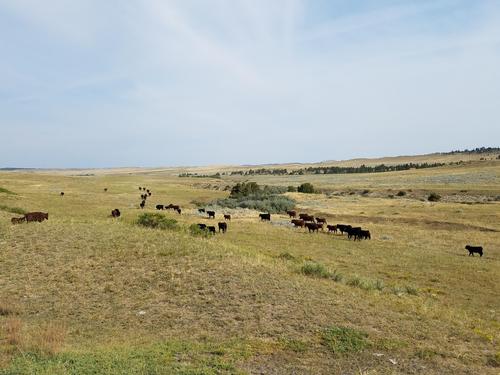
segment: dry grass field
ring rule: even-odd
[[[176,177],[183,169],[137,169],[70,171],[26,171],[0,172],[0,374],[220,374],[424,374],[498,374],[500,370],[500,160],[473,160],[465,164],[437,168],[370,174],[279,176],[225,176],[221,179]],[[256,210],[216,208],[217,220],[209,220],[197,212],[196,202],[209,202],[230,194],[222,189],[244,179],[263,184],[286,186],[309,182],[322,190],[321,194],[285,193],[296,201],[298,211],[326,217],[328,222],[358,225],[370,230],[373,239],[355,242],[340,234],[310,233],[290,226],[286,215],[273,215],[271,223],[259,221]],[[183,209],[182,216],[167,210],[163,214],[178,221],[177,229],[151,229],[136,225],[139,214],[153,211],[157,204],[179,204]],[[223,211],[232,214],[228,232],[206,237],[191,234],[189,224],[221,221]],[[12,225],[10,219],[22,211],[49,211],[49,221]],[[146,186],[153,191],[144,210],[139,210],[139,186]],[[483,245],[485,256],[468,257],[465,244]],[[441,202],[429,202],[426,198],[431,191],[441,195]],[[109,212],[118,207],[123,215],[113,220]],[[199,168],[200,173],[218,168]]]

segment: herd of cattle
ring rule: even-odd
[[[371,239],[371,235],[370,231],[362,228],[344,224],[328,224],[325,218],[318,217],[305,213],[298,214],[293,209],[286,212],[289,216],[293,225],[297,228],[305,228],[310,232],[319,232],[320,228],[324,232],[325,225],[329,233],[334,233],[347,234],[347,238],[355,240]],[[41,222],[48,219],[48,213],[40,212],[30,212],[21,217],[15,217],[11,218],[12,224],[19,224],[25,222]],[[145,209],[147,198],[152,195],[152,191],[144,187],[138,187],[141,192],[141,202],[139,206],[141,209]],[[165,205],[161,204],[157,204],[155,208],[158,210],[173,210],[179,214],[183,213],[180,206],[172,204]],[[464,248],[469,251],[469,256],[473,256],[476,253],[483,257],[483,248],[480,246],[474,246],[468,245]],[[227,220],[231,220],[231,214],[223,214],[225,222],[218,222],[218,231],[224,233],[228,230]],[[199,223],[197,225],[199,229],[215,234],[217,230],[216,226]],[[208,219],[215,219],[216,213],[212,210],[207,210],[204,208],[198,208],[198,214],[206,214]],[[259,217],[261,221],[271,221],[271,213],[260,213]],[[114,218],[120,217],[121,213],[119,209],[113,209],[110,214]],[[60,196],[64,196],[64,192],[60,192]],[[107,192],[108,188],[104,188],[104,192]]]

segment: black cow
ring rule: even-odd
[[[355,240],[360,240],[361,238],[361,231],[362,231],[361,227],[355,227],[351,228],[348,228],[346,231],[348,235],[348,239],[349,239],[353,238],[355,242]]]
[[[271,216],[270,213],[261,213],[259,214],[260,220],[265,221],[269,221],[271,220]]]
[[[221,232],[225,233],[227,230],[227,223],[223,222],[219,222],[218,225],[219,232],[223,231]]]
[[[481,258],[483,255],[483,248],[480,246],[474,246],[468,245],[464,247],[469,251],[469,256],[474,256],[474,253],[478,253],[480,256]]]
[[[140,208],[143,209],[144,209],[146,202],[147,201],[143,199],[140,204]]]
[[[156,207],[157,210],[163,210],[164,209],[164,205],[160,204],[157,204]]]
[[[181,214],[182,211],[181,208],[177,208],[176,210],[178,214]]]
[[[371,235],[369,230],[361,230],[360,233],[360,238],[363,239],[371,239]]]
[[[205,209],[203,208],[199,208],[198,211],[200,213],[205,213]]]
[[[215,218],[215,211],[206,211],[207,215],[208,213],[208,218]]]
[[[339,224],[337,224],[337,227],[339,231],[343,234],[347,232],[347,230],[351,229],[352,228],[351,225]]]
[[[65,193],[64,192],[60,192],[60,195],[63,196],[64,196]]]
[[[200,229],[202,230],[206,230],[206,226],[207,228],[206,224],[200,223],[198,224],[197,224]]]
[[[121,211],[120,213],[119,209],[114,209],[113,211],[112,209],[111,215],[113,218],[117,218],[121,216]]]
[[[224,214],[224,219],[227,220],[231,220],[231,215],[229,214]]]
[[[104,192],[107,192],[108,188],[104,188]]]
[[[208,229],[209,233],[211,233],[215,234],[216,232],[216,227],[214,226],[207,226],[206,228]]]
[[[310,222],[306,222],[305,225],[309,232],[314,232],[314,231],[318,232],[319,228],[323,226],[320,225],[315,223]]]

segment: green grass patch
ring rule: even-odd
[[[23,209],[18,207],[11,207],[4,205],[0,205],[0,210],[12,213],[23,215],[27,213],[28,212]]]
[[[178,229],[177,221],[174,219],[167,218],[165,215],[158,213],[142,213],[137,220],[137,224],[141,226],[158,229]]]
[[[340,327],[334,326],[324,330],[322,334],[322,344],[328,348],[334,353],[343,354],[357,352],[361,351],[369,346],[368,336],[366,333],[347,327]]]
[[[169,342],[146,347],[131,347],[107,349],[97,349],[91,352],[64,352],[52,355],[44,355],[32,352],[24,353],[14,358],[6,368],[0,370],[0,375],[23,374],[27,373],[34,374],[112,374],[163,374],[167,373],[190,374],[233,374],[244,373],[236,368],[237,361],[248,357],[251,353],[249,346],[242,343],[228,343],[227,345],[211,343]]]
[[[9,190],[2,187],[0,187],[0,193],[3,193],[13,195],[17,195],[17,194]]]
[[[327,278],[331,275],[330,274],[326,267],[323,265],[319,263],[313,262],[305,262],[300,269],[300,272],[305,275],[320,278]]]

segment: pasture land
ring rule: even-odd
[[[273,215],[271,223],[261,223],[255,210],[216,208],[217,220],[209,220],[197,212],[198,205],[229,196],[225,188],[246,178],[241,176],[225,176],[221,179],[176,177],[183,169],[74,171],[0,172],[0,374],[133,373],[173,373],[194,374],[243,373],[394,374],[412,373],[445,374],[498,374],[500,367],[500,161],[490,160],[438,168],[357,175],[252,176],[246,179],[263,184],[289,186],[311,181],[323,194],[285,193],[297,201],[297,210],[324,217],[332,224],[341,223],[359,225],[372,231],[372,241],[351,241],[339,234],[311,233],[291,227],[286,215]],[[183,210],[182,216],[168,210],[162,213],[178,221],[177,230],[154,230],[135,225],[142,212],[156,212],[155,204],[179,204]],[[218,223],[223,212],[232,214],[228,232],[209,237],[193,235],[188,228],[193,223]],[[9,220],[25,211],[49,211],[48,222],[12,225]],[[146,186],[153,191],[144,210],[139,210],[139,186]],[[483,245],[486,255],[469,257],[464,245]],[[440,194],[441,202],[429,202],[426,198],[431,191]],[[118,207],[123,216],[112,220],[109,212]]]

